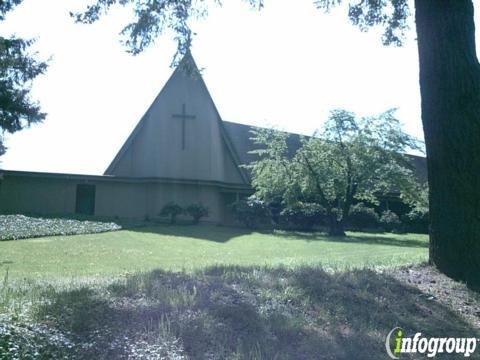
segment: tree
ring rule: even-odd
[[[329,234],[333,236],[345,236],[344,227],[353,204],[357,201],[378,202],[380,196],[396,191],[400,192],[402,198],[409,203],[415,203],[420,186],[413,172],[413,168],[405,151],[413,149],[419,149],[418,142],[402,130],[399,122],[394,116],[394,109],[375,116],[358,119],[353,113],[342,110],[334,110],[325,124],[322,132],[302,141],[302,145],[293,158],[288,156],[287,134],[271,129],[259,129],[254,131],[253,141],[260,147],[252,152],[261,158],[247,166],[251,170],[253,186],[258,197],[268,203],[281,200],[284,205],[289,206],[299,202],[316,203],[325,209],[329,225]]]
[[[420,66],[420,85],[422,101],[422,115],[427,153],[430,195],[430,260],[442,271],[454,278],[466,281],[471,287],[480,289],[480,182],[478,172],[480,168],[480,67],[476,54],[473,14],[473,3],[469,0],[447,0],[432,2],[424,0],[417,0],[415,4]]]
[[[29,54],[28,50],[34,40],[26,40],[13,37],[7,38],[0,36],[0,151],[0,155],[4,154],[6,150],[3,141],[3,136],[5,132],[12,133],[21,130],[33,123],[40,122],[45,118],[45,114],[41,112],[39,105],[30,98],[31,81],[35,78],[46,71],[47,64],[35,59],[34,55]],[[4,20],[6,14],[22,1],[20,0],[0,1],[0,21]]]
[[[480,70],[476,52],[472,0],[414,0],[420,67],[420,86],[422,101],[422,120],[424,129],[427,155],[430,195],[430,261],[449,276],[466,281],[473,287],[480,288],[480,182],[478,175],[480,164]],[[191,44],[192,34],[187,20],[191,17],[207,16],[208,5],[221,4],[221,1],[159,0],[146,2],[139,0],[98,0],[83,14],[77,14],[77,21],[94,22],[114,4],[134,4],[137,19],[125,28],[124,35],[130,36],[127,43],[134,52],[140,51],[168,27],[176,31],[180,54]],[[316,6],[327,11],[342,3],[348,4],[348,16],[354,25],[365,31],[374,26],[384,27],[383,44],[401,45],[410,12],[408,0],[315,0]],[[263,7],[263,0],[247,0],[253,6]]]

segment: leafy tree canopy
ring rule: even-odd
[[[270,129],[256,129],[253,133],[253,141],[259,146],[254,152],[261,159],[246,166],[251,170],[253,185],[259,198],[267,202],[282,202],[285,206],[300,202],[312,202],[320,204],[325,209],[330,220],[330,232],[335,235],[343,235],[343,225],[355,201],[365,201],[377,204],[379,196],[398,191],[405,202],[414,205],[419,201],[420,185],[413,171],[413,167],[406,151],[420,149],[419,142],[404,132],[392,109],[377,116],[358,118],[353,113],[343,110],[333,110],[322,131],[309,138],[303,138],[302,144],[293,157],[289,156],[287,139],[288,134]]]
[[[123,41],[131,53],[138,54],[155,41],[155,39],[167,30],[173,30],[177,44],[177,52],[171,65],[177,64],[179,60],[188,50],[192,43],[194,33],[189,23],[188,19],[198,19],[207,17],[209,8],[222,5],[222,0],[153,0],[149,1],[139,0],[97,0],[94,4],[87,7],[85,11],[71,14],[77,22],[86,23],[92,23],[97,21],[115,5],[126,6],[133,6],[135,15],[134,20],[125,26],[121,33],[125,37]],[[407,19],[410,13],[407,0],[317,0],[313,3],[320,9],[327,11],[343,2],[348,5],[348,16],[352,23],[357,26],[363,31],[367,31],[371,26],[380,26],[384,28],[382,40],[385,45],[401,45],[404,38],[404,33],[407,28]],[[242,0],[254,8],[263,9],[265,0]]]
[[[28,51],[34,40],[27,40],[13,37],[7,38],[0,35],[0,156],[7,150],[3,143],[3,135],[5,132],[12,133],[16,132],[33,123],[42,121],[45,117],[45,114],[41,112],[39,105],[30,99],[31,81],[40,74],[44,73],[47,67],[46,63],[38,60]],[[5,15],[22,1],[20,0],[0,1],[0,21],[5,19]]]

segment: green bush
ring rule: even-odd
[[[429,230],[429,214],[428,209],[413,209],[402,217],[402,222],[407,232],[420,233],[428,234]]]
[[[362,203],[358,203],[351,207],[349,213],[347,220],[348,226],[355,230],[359,230],[372,229],[378,227],[380,219],[378,215],[373,208],[368,207]]]
[[[323,207],[315,203],[305,203],[299,202],[295,204],[287,207],[280,213],[281,219],[281,223],[285,224],[289,227],[302,230],[310,230],[316,225],[322,224],[324,222],[326,213]]]
[[[268,208],[265,203],[254,196],[252,196],[244,200],[235,201],[231,206],[232,211],[235,218],[237,220],[244,225],[249,228],[256,228],[261,224],[266,222],[269,218],[269,213]]]
[[[12,240],[44,236],[63,235],[71,235],[97,233],[120,230],[122,227],[116,223],[107,221],[94,220],[81,220],[65,218],[53,218],[37,217],[21,215],[0,215],[0,240]]]
[[[174,202],[169,202],[162,208],[159,214],[162,217],[168,217],[169,219],[170,224],[175,224],[177,216],[182,214],[184,211],[182,207]]]
[[[380,218],[380,223],[383,229],[388,232],[397,231],[401,230],[401,222],[397,214],[389,210],[385,210],[382,214]]]
[[[192,204],[188,206],[185,210],[186,213],[192,217],[195,224],[198,224],[201,218],[204,217],[208,216],[209,212],[208,208],[203,205],[199,203],[195,203],[197,204]]]

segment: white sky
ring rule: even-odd
[[[224,7],[212,10],[208,18],[195,24],[196,36],[192,52],[198,65],[204,68],[204,79],[223,120],[263,126],[273,125],[289,131],[310,134],[322,124],[330,109],[341,107],[365,115],[378,113],[392,107],[399,107],[398,116],[409,133],[423,139],[420,115],[420,99],[418,81],[418,56],[413,28],[403,48],[382,47],[378,32],[362,33],[347,22],[345,8],[326,15],[315,9],[312,0],[269,0],[261,12],[250,10],[247,4],[238,1],[225,1]],[[81,8],[90,1],[26,0],[0,24],[0,32],[3,36],[14,33],[20,36],[38,38],[35,48],[44,59],[51,57],[47,73],[34,81],[33,94],[48,115],[46,121],[7,137],[8,152],[0,160],[2,169],[16,170],[101,174],[105,169],[173,71],[169,66],[175,50],[175,44],[169,35],[164,36],[142,54],[135,57],[127,53],[119,41],[119,32],[129,19],[130,13],[125,9],[115,10],[94,25],[76,25],[68,15],[69,11]]]

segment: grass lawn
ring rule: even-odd
[[[291,267],[302,265],[320,265],[324,268],[344,269],[353,267],[402,265],[426,261],[428,252],[428,239],[426,235],[410,234],[397,235],[393,234],[349,233],[347,238],[330,238],[320,234],[286,232],[264,233],[248,231],[244,229],[212,226],[165,226],[146,227],[98,234],[47,237],[14,241],[0,241],[0,275],[8,269],[10,278],[47,278],[89,276],[109,276],[156,269],[171,270],[196,270],[214,265],[266,266],[273,267],[280,265]]]
[[[207,226],[159,226],[91,235],[63,236],[0,242],[0,271],[8,274],[0,284],[0,359],[318,359],[386,359],[385,335],[399,325],[409,334],[420,332],[428,336],[480,337],[479,330],[453,307],[435,299],[431,294],[396,277],[392,266],[422,262],[427,259],[428,244],[426,235],[410,235],[352,233],[345,239],[328,238],[320,234],[250,232],[243,229]],[[455,291],[468,291],[459,284],[454,286]],[[480,300],[472,296],[467,301],[480,304]],[[417,282],[416,274],[403,269]]]

